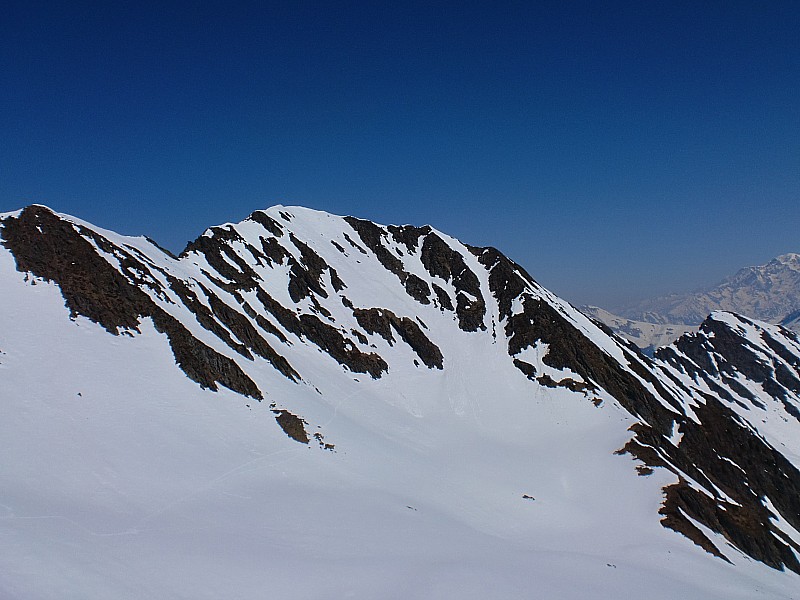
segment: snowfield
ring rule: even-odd
[[[350,598],[381,599],[511,598],[784,599],[800,597],[799,575],[770,568],[735,549],[719,534],[702,529],[732,562],[720,560],[658,522],[664,487],[679,481],[667,468],[640,477],[631,456],[614,454],[632,437],[628,428],[638,421],[609,394],[599,390],[597,406],[582,392],[532,383],[510,359],[497,303],[490,301],[488,273],[469,252],[463,259],[478,276],[487,301],[486,331],[463,332],[454,315],[435,305],[416,302],[371,252],[362,253],[342,236],[358,237],[338,216],[281,206],[268,211],[277,221],[282,210],[294,218],[286,226],[333,267],[347,287],[341,292],[357,307],[381,307],[418,320],[444,357],[443,369],[421,367],[413,349],[396,334],[392,343],[375,334],[362,347],[385,358],[389,370],[378,379],[347,369],[313,344],[282,329],[288,343],[266,336],[301,377],[293,382],[260,357],[244,359],[203,327],[176,297],[157,301],[207,345],[236,361],[264,394],[262,402],[222,387],[217,392],[202,388],[178,367],[167,337],[145,316],[139,330],[114,336],[84,316],[71,317],[58,285],[17,270],[13,254],[0,245],[0,449],[0,598],[10,600]],[[139,248],[171,274],[206,284],[212,267],[197,254],[177,260],[159,254],[144,238],[128,238],[84,224],[116,244]],[[295,306],[286,291],[287,264],[270,267],[254,263],[277,302]],[[276,421],[273,408],[302,416],[311,441],[306,445],[288,437]],[[518,355],[554,379],[581,376],[538,362],[549,350],[540,344]],[[351,312],[332,292],[324,306],[343,331],[357,326]],[[621,360],[627,355],[578,311],[569,316]],[[240,255],[264,233],[255,222],[235,225],[242,237]],[[432,281],[419,262],[395,252],[407,272]],[[314,310],[308,297],[296,305],[301,313]],[[452,282],[436,280],[454,298],[457,292]],[[458,242],[439,234],[453,248]]]

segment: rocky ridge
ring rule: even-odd
[[[503,359],[529,380],[531,395],[544,388],[575,395],[603,410],[611,403],[622,407],[636,420],[620,453],[633,456],[642,476],[657,468],[673,474],[675,482],[665,487],[659,517],[665,527],[679,532],[721,560],[731,560],[729,547],[773,568],[799,572],[800,476],[797,447],[800,346],[788,331],[720,313],[652,359],[537,284],[525,270],[493,248],[470,247],[428,227],[382,226],[352,217],[342,218],[304,209],[279,207],[253,213],[245,222],[211,228],[175,258],[144,238],[123,238],[37,205],[2,217],[0,236],[22,275],[56,283],[73,318],[84,317],[101,325],[111,335],[136,335],[148,318],[169,342],[177,366],[199,386],[214,391],[221,386],[254,400],[267,402],[282,430],[297,442],[332,450],[343,441],[326,439],[322,424],[310,422],[285,399],[271,396],[265,369],[298,386],[316,386],[314,371],[301,368],[309,355],[338,368],[361,386],[411,368],[419,372],[458,372],[444,338],[470,341],[477,336],[500,349]],[[778,426],[764,428],[765,410]]]

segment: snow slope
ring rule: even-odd
[[[36,207],[2,216],[4,246],[0,246],[0,432],[4,457],[0,467],[0,598],[28,600],[62,598],[507,598],[790,598],[797,595],[798,574],[771,568],[698,519],[689,519],[728,560],[718,558],[659,522],[666,488],[690,476],[681,447],[691,447],[694,423],[703,421],[691,383],[674,381],[657,368],[490,250],[469,248],[431,228],[387,228],[295,207],[274,207],[243,222],[210,229],[179,258],[166,255],[146,239],[120,236],[70,217]],[[633,448],[631,427],[675,446],[648,477],[636,473],[647,454]],[[780,492],[763,495],[785,535],[795,536]],[[710,499],[715,475],[692,484]],[[614,453],[626,445],[640,460]],[[749,470],[742,480],[759,489]]]

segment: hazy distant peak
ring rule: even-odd
[[[792,266],[796,268],[800,268],[800,254],[796,253],[785,253],[787,254],[780,255],[775,258],[771,262],[776,262],[778,263]]]
[[[800,253],[787,253],[774,258],[765,264],[743,268],[714,286],[689,294],[672,294],[642,301],[618,308],[615,312],[626,318],[639,321],[658,323],[678,323],[697,326],[714,310],[731,311],[776,324],[790,312],[800,309]]]

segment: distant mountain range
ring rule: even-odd
[[[697,326],[712,312],[718,310],[731,311],[764,321],[777,323],[794,311],[800,310],[800,254],[789,253],[777,257],[763,265],[747,267],[712,287],[694,293],[669,295],[639,302],[617,308],[612,312],[633,320],[655,323],[676,323]]]
[[[385,598],[482,600],[486,598],[780,600],[797,596],[800,577],[800,340],[779,326],[716,311],[699,328],[650,358],[552,293],[495,248],[470,246],[428,226],[388,226],[296,207],[272,207],[238,223],[212,227],[175,257],[144,237],[126,237],[38,205],[0,215],[0,550],[0,598],[7,600],[182,598]]]
[[[619,334],[643,348],[651,348],[661,346],[676,339],[685,331],[697,328],[713,311],[729,311],[770,323],[778,323],[800,332],[800,254],[789,253],[777,257],[763,265],[746,267],[714,286],[692,293],[667,295],[626,305],[610,310],[590,306],[580,307],[584,312],[606,324]]]
[[[696,326],[681,324],[671,324],[637,321],[616,315],[602,308],[593,306],[583,306],[579,309],[586,315],[603,323],[616,333],[649,353],[658,347],[666,345],[677,339],[682,335],[696,330]]]

